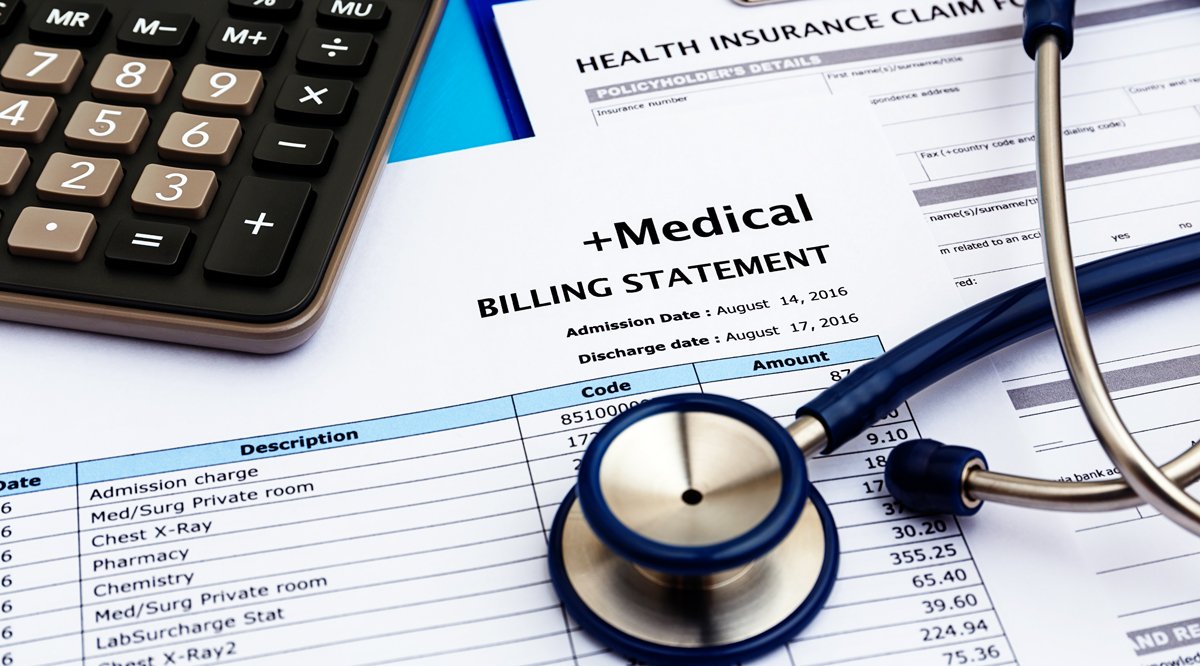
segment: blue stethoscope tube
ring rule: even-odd
[[[926,329],[871,362],[865,364],[800,408],[796,416],[813,415],[825,425],[828,435],[827,454],[858,435],[920,391],[964,367],[1000,349],[1054,327],[1045,279],[1031,282],[977,304]],[[1193,234],[1131,250],[1078,267],[1079,292],[1088,315],[1200,282],[1200,234]]]

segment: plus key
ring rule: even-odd
[[[209,279],[259,286],[270,286],[279,283],[283,278],[315,195],[307,183],[278,181],[255,177],[246,177],[240,183],[204,263],[205,276]]]

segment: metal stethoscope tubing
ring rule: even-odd
[[[1192,533],[1200,534],[1200,504],[1183,490],[1200,477],[1200,447],[1193,447],[1160,469],[1145,454],[1120,420],[1103,380],[1089,338],[1080,290],[1093,311],[1156,293],[1155,283],[1170,288],[1172,272],[1186,280],[1188,260],[1181,256],[1161,263],[1159,248],[1196,245],[1186,237],[1083,266],[1077,279],[1070,243],[1063,164],[1059,77],[1061,60],[1070,50],[1073,1],[1030,2],[1024,41],[1026,50],[1036,61],[1037,180],[1050,311],[1066,363],[1082,407],[1099,442],[1123,476],[1120,480],[1081,483],[1048,481],[995,473],[976,465],[964,470],[961,482],[962,501],[971,509],[982,499],[1035,508],[1077,511],[1107,511],[1148,503]],[[821,448],[821,430],[807,421],[815,415],[821,420],[828,409],[812,403],[799,411],[797,422],[787,428],[805,453]],[[1128,264],[1118,271],[1154,267],[1145,277],[1149,283],[1138,286],[1140,275],[1122,286],[1104,279],[1095,284],[1090,278],[1118,263]],[[1000,302],[1016,294],[1010,292],[971,309],[983,311],[967,320],[980,320],[999,311]],[[1138,293],[1129,298],[1118,293],[1126,288]],[[994,345],[997,349],[1016,340]],[[1045,327],[1044,314],[1038,324]]]
[[[1070,240],[1062,162],[1059,73],[1061,60],[1059,38],[1053,31],[1046,31],[1037,48],[1037,97],[1038,177],[1045,265],[1060,346],[1083,409],[1101,445],[1133,491],[1167,517],[1194,534],[1200,535],[1200,503],[1185,492],[1182,486],[1158,468],[1135,441],[1117,414],[1094,355],[1077,288]]]

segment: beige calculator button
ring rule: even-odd
[[[80,51],[73,49],[62,49],[37,46],[22,43],[16,45],[8,59],[0,70],[0,79],[7,88],[59,94],[67,93],[71,90],[83,69],[84,62]]]
[[[45,139],[58,112],[57,107],[53,98],[0,92],[0,140],[35,144],[40,143]]]
[[[162,101],[173,78],[171,63],[167,60],[131,57],[112,53],[104,56],[91,81],[92,94],[99,99],[154,105]]]
[[[201,219],[206,216],[217,190],[217,178],[213,171],[186,169],[149,164],[145,168],[132,194],[132,207],[137,212],[157,214],[192,219]]]
[[[149,126],[148,112],[141,108],[110,105],[84,101],[79,104],[67,125],[64,132],[66,144],[71,147],[109,153],[130,155],[136,152]]]
[[[252,114],[264,88],[264,81],[261,72],[254,70],[223,68],[199,63],[192,72],[182,92],[183,106],[189,110],[208,111],[244,116]]]
[[[169,118],[158,141],[159,155],[165,159],[223,166],[229,164],[242,136],[241,124],[237,119],[202,116],[175,111]]]
[[[37,195],[41,200],[99,207],[105,207],[110,204],[123,177],[123,170],[119,161],[114,159],[74,156],[66,153],[54,153],[49,158],[36,184]]]
[[[8,248],[11,254],[78,263],[84,256],[97,228],[95,217],[89,213],[33,207],[27,207],[20,214],[8,239]]]
[[[30,165],[30,160],[27,152],[24,148],[6,147],[0,147],[0,196],[9,196],[14,193],[26,174]]]

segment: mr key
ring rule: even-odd
[[[326,270],[340,268],[349,246],[344,231],[357,225],[371,183],[387,152],[379,140],[391,131],[425,45],[441,7],[439,0],[202,0],[179,4],[127,1],[98,2],[10,0],[0,7],[0,34],[7,34],[0,78],[0,231],[9,251],[0,257],[0,317],[255,351],[282,351],[306,340],[322,318],[332,286]]]

